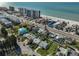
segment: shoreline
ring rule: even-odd
[[[70,26],[76,24],[74,25],[79,25],[79,22],[77,21],[67,19],[55,17],[46,15],[41,15],[41,17],[48,18],[55,21],[62,21],[69,22],[69,24]]]

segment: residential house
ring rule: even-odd
[[[48,43],[45,41],[41,41],[39,44],[40,47],[46,49],[48,48]]]
[[[56,56],[78,56],[78,54],[75,50],[71,48],[67,48],[59,47],[57,51]]]
[[[68,51],[69,50],[62,47],[59,47],[57,52],[56,55],[57,56],[67,56]]]
[[[64,40],[65,38],[65,43],[71,44],[74,40],[71,38],[69,38],[65,37]]]
[[[35,37],[36,36],[29,33],[26,34],[24,34],[23,37],[27,37],[25,38],[33,40]]]
[[[56,37],[56,34],[50,32],[49,35],[49,37],[54,38]]]
[[[78,56],[78,53],[73,49],[69,48],[68,55],[69,56]]]
[[[57,35],[54,39],[54,41],[59,42],[57,43],[63,44],[65,40],[63,36]]]
[[[49,27],[53,27],[53,24],[57,23],[55,22],[57,21],[48,20],[47,24],[48,24]]]
[[[34,32],[38,32],[39,28],[39,27],[36,26],[32,28],[33,33]]]
[[[34,38],[36,39],[33,39],[33,43],[38,44],[42,41],[38,38]]]
[[[38,33],[45,34],[46,34],[46,30],[39,28]]]

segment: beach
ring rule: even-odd
[[[77,25],[79,25],[79,22],[77,21],[66,19],[56,17],[44,15],[42,15],[40,16],[46,18],[56,21],[62,21],[69,22],[69,24],[70,26],[74,24]]]

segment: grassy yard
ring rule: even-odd
[[[78,49],[79,51],[79,42],[75,42],[77,43],[75,45],[71,45],[74,47]]]
[[[55,55],[58,45],[57,43],[49,41],[48,44],[49,44],[49,48],[46,50],[41,48],[36,51],[43,56],[49,55],[47,54]]]
[[[49,54],[47,51],[48,50],[45,50],[41,48],[36,51],[43,56],[45,56]]]
[[[53,42],[48,50],[49,54],[55,55],[56,51],[57,51],[58,45],[57,43]]]

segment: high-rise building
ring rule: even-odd
[[[31,17],[32,11],[27,9],[26,8],[26,13],[28,17]]]
[[[19,8],[19,11],[22,16],[24,12],[23,9],[23,8]]]
[[[19,8],[19,11],[21,15],[30,17],[35,18],[39,18],[40,16],[40,11],[29,9],[23,8]]]
[[[9,10],[12,11],[16,10],[15,9],[14,7],[10,6],[9,5]]]
[[[20,15],[24,16],[27,15],[26,9],[24,8],[18,8],[18,9],[20,13]]]
[[[34,10],[33,9],[32,17],[35,18],[39,18],[40,16],[40,11]]]

